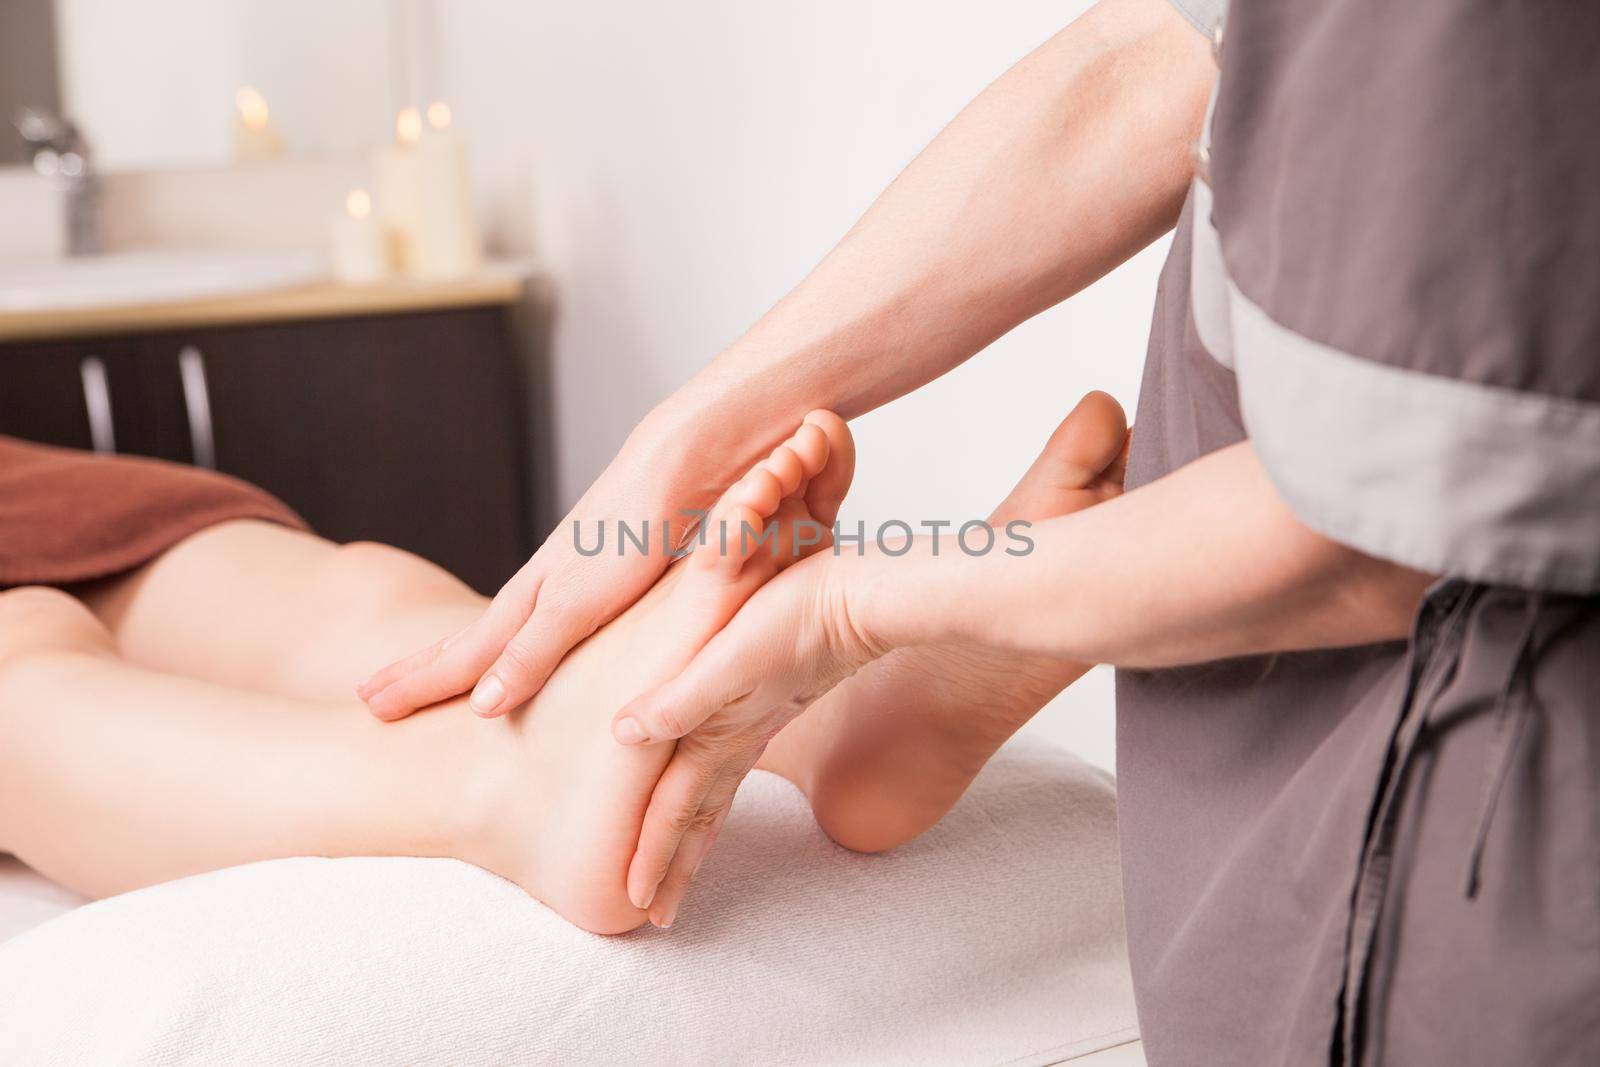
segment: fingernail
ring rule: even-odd
[[[481,715],[489,714],[495,711],[505,698],[505,686],[495,675],[488,675],[481,680],[475,688],[468,702],[473,711]]]
[[[635,905],[642,910],[648,910],[657,893],[659,886],[651,888],[644,896],[642,900]]]
[[[671,927],[675,921],[678,909],[675,904],[665,912],[663,920],[656,924],[661,929],[667,929]]]
[[[647,742],[649,738],[637,720],[632,717],[624,717],[616,722],[613,727],[613,733],[616,740],[622,744],[635,745]]]

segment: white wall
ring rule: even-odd
[[[219,163],[231,157],[235,91],[246,84],[262,90],[291,156],[339,160],[360,158],[391,135],[398,97],[405,86],[397,39],[399,25],[389,0],[144,0],[56,0],[57,47],[64,110],[80,124],[100,165],[120,170],[178,163]]]
[[[600,4],[528,4],[504,0],[455,0],[438,6],[438,82],[472,141],[482,208],[502,249],[534,251],[556,280],[560,303],[555,349],[556,485],[564,507],[600,472],[637,418],[736,336],[814,264],[891,179],[973,95],[1089,5],[1029,0],[993,5],[896,0],[700,0],[692,5],[623,0]],[[1002,497],[1082,391],[1103,388],[1133,407],[1162,247],[1156,247],[1069,303],[1026,324],[947,378],[856,423],[862,462],[845,519],[981,517]],[[1098,671],[1064,696],[1033,725],[1106,766],[1112,761],[1110,677]]]

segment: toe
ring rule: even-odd
[[[775,513],[785,494],[780,478],[764,466],[756,466],[735,488],[731,497],[731,504],[749,509],[764,517]]]
[[[761,467],[776,478],[783,496],[794,494],[807,476],[801,458],[787,443],[777,447],[768,458],[762,462]]]
[[[785,446],[796,455],[802,466],[804,477],[808,479],[819,474],[828,461],[831,449],[828,436],[818,425],[805,421]]]
[[[1112,462],[1102,471],[1097,480],[1095,488],[1104,497],[1119,495],[1123,491],[1131,447],[1133,430],[1131,425],[1125,434],[1120,448]]]
[[[1060,424],[1019,483],[991,516],[991,523],[1001,523],[1017,518],[1042,519],[1073,511],[1120,492],[1129,437],[1125,416],[1119,403],[1107,393],[1096,391],[1086,394]]]
[[[831,412],[819,411],[809,414],[800,429],[726,493],[708,520],[704,541],[693,554],[701,571],[729,577],[744,575],[759,578],[831,542],[830,531],[854,471],[854,444],[845,422]],[[773,559],[772,568],[748,568],[754,556],[773,557],[786,554],[773,549],[779,545],[788,550],[784,560]]]
[[[806,416],[805,423],[821,431],[827,443],[826,463],[811,479],[806,489],[805,498],[808,511],[817,522],[831,527],[837,518],[838,512],[853,478],[855,462],[855,450],[853,438],[845,421],[833,412],[818,410]]]
[[[1052,435],[1039,460],[1052,464],[1056,478],[1070,477],[1077,487],[1085,487],[1116,461],[1127,439],[1126,417],[1120,404],[1106,392],[1092,391],[1084,396]]]
[[[750,507],[735,503],[724,509],[709,530],[705,541],[693,552],[693,559],[703,570],[715,572],[725,577],[731,577],[738,574],[746,561],[758,548],[766,518]]]

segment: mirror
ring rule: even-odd
[[[30,155],[14,124],[20,108],[66,117],[76,127],[100,171],[253,162],[276,158],[334,161],[361,159],[393,136],[395,112],[407,102],[426,100],[430,70],[426,52],[427,0],[140,0],[3,0],[0,13],[0,163],[26,163]]]

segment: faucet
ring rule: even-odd
[[[97,208],[99,181],[92,167],[89,146],[74,123],[47,111],[24,106],[13,114],[13,124],[27,146],[30,162],[37,174],[56,182],[67,194],[68,250],[73,256],[101,251]]]

